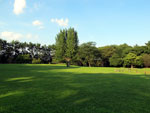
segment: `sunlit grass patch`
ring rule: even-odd
[[[30,80],[34,78],[32,77],[19,77],[15,78],[10,78],[5,81],[19,81],[26,80]]]
[[[12,91],[14,92],[9,92],[4,94],[0,94],[0,98],[2,98],[10,96],[16,96],[24,93],[22,92],[24,91]]]

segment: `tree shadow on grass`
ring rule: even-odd
[[[118,74],[110,73],[88,73],[66,72],[55,67],[49,72],[49,68],[40,68],[36,69],[36,66],[29,69],[23,73],[25,66],[24,68],[18,67],[21,70],[18,72],[12,72],[13,76],[9,72],[5,73],[6,77],[1,75],[3,79],[0,79],[0,112],[3,113],[28,113],[26,112],[33,113],[146,113],[150,113],[150,79],[149,81],[150,76],[138,75],[123,74],[119,73]]]
[[[57,66],[50,64],[2,64],[4,65],[0,65],[0,66],[7,67],[9,68],[5,68],[6,69],[13,70],[13,69],[18,70],[28,70],[26,71],[35,70],[48,70],[59,69],[57,70],[64,69],[68,69],[81,68],[78,66],[74,66],[66,67],[66,66],[62,64],[63,65],[55,65]]]

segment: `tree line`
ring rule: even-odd
[[[52,58],[51,53],[50,53],[53,47],[50,44],[49,46],[38,44],[40,43],[35,44],[31,42],[28,43],[24,42],[24,43],[17,41],[8,42],[5,40],[0,39],[0,63],[48,63],[52,62]]]
[[[79,44],[77,32],[72,28],[69,28],[67,31],[66,29],[59,31],[61,32],[57,34],[56,39],[56,43],[55,48],[56,52],[55,55],[55,59],[59,62],[68,62],[72,64],[83,66],[88,66],[107,67],[135,67],[139,68],[146,67],[150,67],[150,41],[145,44],[145,46],[139,46],[137,45],[133,46],[133,47],[126,44],[116,45],[112,45],[101,47],[96,47],[96,43],[94,42],[90,42],[84,43],[80,45]]]
[[[135,67],[139,68],[146,67],[150,67],[150,41],[149,41],[143,46],[136,45],[134,46],[130,46],[127,44],[116,45],[112,45],[101,47],[96,47],[96,43],[94,42],[90,42],[84,43],[79,45],[78,33],[77,32],[74,28],[68,28],[70,29],[66,29],[60,30],[60,31],[56,36],[56,43],[53,45],[47,45],[49,46],[39,44],[29,43],[25,43],[27,42],[22,43],[18,41],[13,41],[9,43],[7,41],[0,39],[0,63],[65,63],[69,68],[70,64],[82,66],[106,67]]]

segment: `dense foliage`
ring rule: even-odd
[[[76,54],[77,54],[78,44],[78,37],[77,32],[72,28],[67,29],[69,30],[61,30],[59,34],[57,35],[56,40],[56,55],[55,53],[56,59],[60,62],[66,62],[68,67],[70,64],[70,62],[74,62]]]
[[[51,46],[45,46],[47,45],[42,46],[41,44],[34,44],[30,42],[31,43],[22,43],[18,41],[13,41],[9,43],[7,41],[0,39],[0,63],[32,63],[32,60],[39,59],[40,59],[41,62],[39,63],[48,63],[52,62],[52,57],[51,52],[53,52],[53,47]]]
[[[138,68],[146,67],[150,67],[150,41],[149,41],[143,46],[136,45],[132,47],[126,44],[116,45],[112,45],[101,47],[96,47],[96,43],[94,42],[90,42],[84,43],[80,45],[79,44],[77,31],[75,31],[73,27],[68,29],[60,30],[60,31],[56,36],[56,41],[55,45],[50,45],[48,46],[39,44],[27,43],[26,42],[22,43],[18,41],[13,41],[9,43],[7,41],[0,39],[0,63],[52,63],[67,63],[67,67],[71,64],[83,66],[88,66],[115,67],[140,67]]]
[[[76,64],[82,66],[98,66],[111,67],[109,66],[118,67],[140,67],[138,68],[146,67],[150,67],[150,41],[143,46],[140,46],[136,45],[133,47],[126,44],[116,45],[111,45],[97,48],[95,43],[94,42],[90,42],[84,43],[78,46],[78,41],[77,32],[72,28],[71,28],[67,30],[61,30],[60,33],[57,34],[56,41],[56,50],[55,57],[58,62],[67,62],[67,60],[73,60],[72,64]]]
[[[77,55],[77,59],[80,64],[80,65],[87,66],[88,64],[89,68],[91,66],[99,66],[99,61],[101,61],[100,57],[101,59],[101,57],[100,53],[98,49],[98,48],[95,47],[95,43],[93,42],[87,42],[89,43],[84,43],[80,45]],[[101,65],[101,62],[100,63]]]

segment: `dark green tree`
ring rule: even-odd
[[[13,41],[9,43],[7,41],[0,39],[0,63],[31,63],[31,60],[34,58],[39,59],[43,62],[41,63],[50,63],[52,59],[51,54],[51,46],[45,46],[47,45],[41,46],[40,44],[28,43],[24,42],[24,43],[17,41]],[[29,58],[30,56],[30,58],[28,61],[27,59]],[[29,54],[29,57],[28,56]]]
[[[135,65],[134,63],[135,67],[142,68],[144,65],[143,61],[142,56],[137,56],[135,60]]]
[[[56,50],[55,55],[56,59],[60,62],[64,62],[65,58],[66,48],[66,43],[67,35],[67,31],[65,30],[59,30],[61,31],[57,34],[56,39],[56,44],[55,45],[56,49],[55,47]]]
[[[70,61],[74,60],[77,53],[78,47],[78,37],[77,32],[73,29],[75,28],[70,28],[67,30],[67,34],[66,47],[65,59],[66,59],[67,64],[68,68],[70,64]]]
[[[142,58],[143,58],[143,62],[145,67],[150,67],[150,54],[144,54]]]
[[[129,53],[129,55],[128,53],[124,59],[124,66],[133,68],[134,64],[135,64],[136,58],[137,57],[136,54],[132,53]]]
[[[31,63],[32,59],[30,55],[28,54],[24,55],[18,55],[16,59],[16,63]]]
[[[77,52],[78,46],[78,37],[77,32],[72,28],[67,29],[69,30],[61,30],[59,34],[57,35],[56,40],[56,44],[55,46],[56,50],[55,55],[56,59],[60,62],[66,62],[68,68],[70,64],[70,63],[75,57]]]
[[[133,53],[137,55],[138,56],[139,56],[146,52],[147,49],[146,46],[142,46],[136,45],[130,50],[130,53]]]
[[[110,66],[121,67],[123,64],[123,60],[119,55],[115,53],[116,54],[112,54],[114,55],[109,59],[110,65]]]
[[[115,52],[116,50],[116,45],[111,45],[109,46],[99,47],[99,51],[100,51],[103,63],[102,65],[107,67],[110,66],[109,59],[109,57],[110,59]]]
[[[146,52],[144,53],[150,54],[150,42],[149,40],[146,44],[145,42],[146,46]]]
[[[84,65],[86,66],[87,64],[89,67],[95,64],[95,60],[97,63],[97,61],[101,61],[100,53],[99,50],[94,46],[97,45],[93,42],[86,42],[88,43],[83,43],[83,44],[79,46],[79,50],[77,55],[77,59]]]

